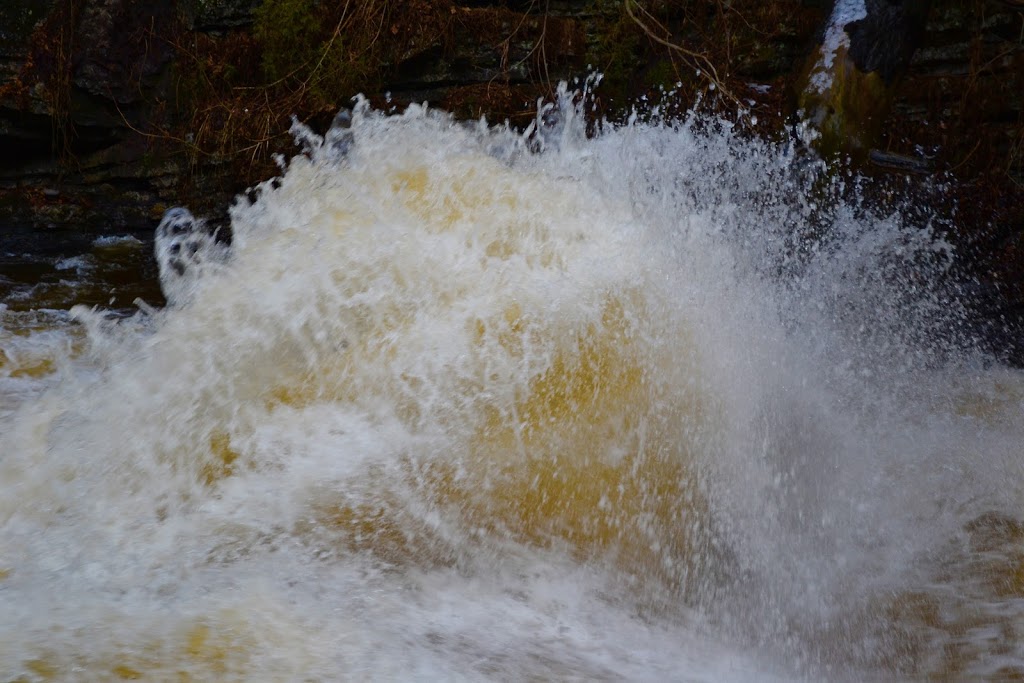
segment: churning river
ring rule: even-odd
[[[42,288],[10,288],[0,311],[0,681],[192,680],[351,681],[559,680],[714,681],[998,678],[1024,674],[1024,377],[977,352],[947,273],[957,257],[922,221],[897,210],[873,211],[840,186],[857,180],[828,173],[783,146],[747,139],[708,119],[675,126],[635,123],[588,139],[571,105],[542,132],[460,124],[420,106],[390,118],[360,105],[341,145],[303,134],[309,153],[292,158],[279,180],[232,207],[232,257],[197,274],[181,304],[114,316],[101,305],[52,310]],[[98,281],[97,253],[113,250],[143,262],[149,246],[125,237],[57,264],[69,289]]]

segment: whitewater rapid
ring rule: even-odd
[[[868,210],[837,176],[784,146],[749,139],[726,124],[696,117],[684,124],[636,123],[587,139],[579,114],[564,94],[557,125],[520,135],[501,126],[467,125],[422,106],[393,117],[357,105],[343,152],[299,127],[308,150],[231,210],[231,258],[208,265],[177,305],[120,319],[85,306],[36,326],[6,309],[0,322],[0,677],[6,680],[782,680],[937,675],[995,676],[1024,669],[1019,645],[1024,587],[1020,455],[1022,378],[976,350],[955,291],[944,277],[956,255],[921,220]]]

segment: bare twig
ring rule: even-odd
[[[658,22],[656,18],[646,10],[635,0],[624,0],[624,6],[629,17],[651,40],[679,54],[690,67],[694,69],[727,99],[743,109],[743,102],[724,86],[713,63],[704,55],[672,42],[668,38],[670,32]],[[654,23],[667,37],[660,36],[649,26],[648,21]],[[644,15],[642,20],[635,10]]]
[[[971,157],[977,150],[981,143],[981,139],[978,139],[974,146],[968,154],[957,164],[948,171],[951,173],[953,173],[966,164]]]

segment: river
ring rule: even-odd
[[[308,152],[231,209],[231,257],[203,268],[179,303],[162,309],[145,238],[94,239],[0,289],[0,680],[585,680],[700,681],[997,678],[1024,674],[1023,376],[978,351],[948,272],[957,255],[912,212],[872,210],[842,187],[857,181],[809,162],[787,146],[749,139],[724,123],[696,117],[684,124],[633,123],[588,139],[578,112],[567,101],[541,134],[462,124],[422,106],[391,117],[358,105],[342,149],[305,133]]]

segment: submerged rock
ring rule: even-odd
[[[179,305],[186,302],[191,295],[205,266],[226,262],[230,252],[228,245],[218,239],[220,232],[216,227],[210,225],[203,219],[195,217],[189,210],[182,207],[175,207],[166,211],[155,233],[154,253],[158,264],[161,289],[169,305]]]

